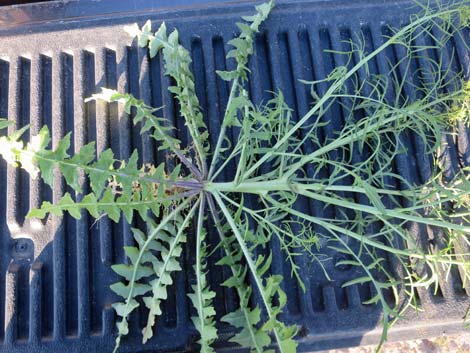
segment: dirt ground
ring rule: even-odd
[[[470,333],[465,334],[455,335],[444,335],[429,339],[424,339],[396,342],[391,342],[384,345],[382,353],[470,353]],[[364,346],[362,347],[358,347],[346,349],[324,351],[330,353],[375,353],[375,346]]]

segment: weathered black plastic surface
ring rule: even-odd
[[[144,160],[153,161],[160,159],[153,142],[146,137],[141,137],[121,107],[89,103],[83,103],[83,99],[105,86],[131,92],[155,106],[164,105],[163,114],[181,128],[182,120],[175,116],[175,106],[167,90],[169,79],[163,76],[160,58],[149,60],[145,51],[136,47],[122,29],[123,25],[152,19],[155,25],[163,20],[179,29],[182,43],[191,51],[198,94],[211,132],[217,131],[228,94],[228,85],[218,78],[214,71],[234,64],[225,62],[226,42],[236,34],[235,22],[243,15],[252,12],[253,2],[193,1],[104,1],[57,2],[0,8],[0,116],[7,116],[19,126],[30,123],[34,134],[44,124],[50,125],[55,141],[67,131],[73,131],[73,146],[77,149],[86,142],[96,140],[99,151],[111,146],[119,158],[128,158],[133,148],[138,148]],[[24,220],[26,212],[46,200],[57,200],[66,189],[59,181],[53,190],[17,171],[7,167],[2,160],[0,164],[0,335],[0,352],[72,352],[95,353],[110,352],[114,343],[115,317],[110,305],[117,299],[108,287],[119,278],[110,270],[110,265],[125,260],[121,246],[132,243],[130,227],[122,223],[117,225],[106,219],[95,221],[87,216],[81,220],[49,218],[45,224]],[[344,58],[323,51],[344,48],[341,41],[361,33],[365,36],[368,50],[378,46],[388,25],[400,26],[413,10],[409,1],[313,0],[309,1],[280,1],[256,41],[256,52],[252,59],[251,95],[257,103],[270,98],[268,91],[281,89],[297,117],[308,111],[310,102],[309,89],[296,79],[312,80],[323,77]],[[358,275],[355,269],[334,267],[339,255],[331,253],[333,260],[326,263],[333,281],[327,281],[319,268],[299,259],[308,290],[304,294],[292,279],[279,251],[274,243],[274,271],[286,273],[285,289],[290,299],[285,318],[302,326],[301,350],[314,350],[377,342],[379,335],[380,308],[360,303],[371,297],[371,289],[365,285],[342,290],[341,284]],[[191,267],[193,242],[189,241],[184,257],[186,271],[178,273],[154,338],[145,346],[140,343],[143,318],[136,315],[131,320],[131,334],[123,342],[121,352],[178,351],[196,350],[194,331],[190,323],[191,307],[185,294],[192,280]],[[391,339],[418,337],[462,329],[462,317],[469,303],[469,288],[462,289],[458,272],[451,272],[448,283],[439,288],[437,294],[421,289],[419,299],[426,311],[420,314],[409,313],[390,335]],[[405,141],[410,153],[397,161],[397,170],[409,179],[420,182],[429,171],[429,160],[420,153],[420,144],[411,137]],[[447,149],[450,172],[470,163],[469,133],[463,128]],[[235,294],[218,286],[223,279],[223,271],[211,271],[211,281],[218,294],[215,302],[219,316],[235,308]],[[469,54],[458,37],[450,45],[457,53],[456,68],[470,69]],[[403,53],[390,51],[379,56],[371,68],[377,72],[385,72],[387,60],[396,61]],[[332,118],[332,125],[341,123],[341,110]],[[222,351],[231,351],[222,340],[219,344]],[[423,237],[427,240],[426,229],[419,229]],[[469,33],[465,32],[463,38],[469,40]]]

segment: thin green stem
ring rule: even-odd
[[[332,223],[296,210],[292,208],[287,208],[282,204],[272,198],[268,197],[269,202],[276,206],[281,208],[286,212],[296,217],[307,220],[324,228],[350,237],[364,244],[387,252],[395,255],[408,257],[412,258],[432,261],[436,261],[443,264],[468,266],[468,263],[464,261],[460,261],[446,260],[443,256],[431,254],[420,254],[415,251],[398,249],[393,247],[388,246],[380,242],[374,240],[369,237],[362,235],[340,226],[335,225]]]
[[[358,141],[362,141],[368,134],[373,133],[375,134],[377,129],[381,127],[386,127],[386,129],[390,129],[391,124],[396,121],[404,117],[400,115],[396,115],[368,125],[360,130],[351,129],[344,137],[338,138],[326,145],[318,149],[307,155],[302,156],[300,160],[290,166],[288,171],[283,174],[287,179],[303,166],[319,157],[339,148],[353,143]],[[247,173],[245,175],[249,176],[251,174]]]
[[[435,219],[423,217],[406,212],[402,212],[401,209],[387,209],[381,210],[375,207],[356,203],[343,199],[338,199],[334,197],[323,195],[319,193],[308,191],[311,190],[320,191],[321,187],[317,190],[313,185],[309,185],[296,183],[292,183],[283,178],[269,181],[244,182],[237,185],[233,183],[214,183],[205,185],[205,189],[211,192],[236,192],[257,194],[263,196],[267,196],[270,192],[283,191],[290,191],[325,203],[331,205],[348,208],[355,211],[364,212],[377,216],[383,216],[396,218],[412,222],[416,222],[422,224],[455,230],[455,231],[470,232],[470,226],[459,225]]]
[[[390,209],[380,210],[376,207],[359,204],[348,201],[344,199],[339,199],[332,197],[319,194],[304,190],[299,190],[299,194],[325,203],[331,205],[348,208],[355,211],[363,212],[382,217],[401,219],[406,221],[413,222],[430,226],[435,226],[441,228],[445,228],[463,232],[470,232],[470,226],[458,225],[453,223],[431,218],[424,217],[405,212],[398,211],[402,209]]]
[[[291,239],[294,244],[302,243],[302,249],[311,257],[318,262],[326,278],[330,281],[330,277],[320,259],[317,258],[320,257],[311,250],[312,242],[308,240],[306,241],[299,239],[299,236],[283,229],[270,221],[252,209],[247,207],[242,204],[235,201],[224,194],[220,193],[221,198],[228,202],[230,204],[238,208],[242,208],[242,210],[251,216],[258,222],[270,228],[278,239],[288,259],[291,264],[291,268],[297,277],[298,280],[301,281],[300,275],[298,274],[296,269],[298,266],[293,259],[296,254],[292,254],[289,250],[289,245],[281,235]]]
[[[197,290],[196,291],[197,302],[201,312],[198,313],[198,317],[200,322],[200,327],[202,331],[205,327],[204,316],[204,301],[202,295],[204,289],[204,285],[205,284],[201,283],[203,274],[202,271],[202,262],[203,260],[201,248],[203,245],[203,226],[205,206],[205,196],[202,192],[200,198],[199,210],[197,219],[196,234],[196,259],[195,263],[196,281]]]
[[[265,154],[251,167],[244,173],[243,179],[245,179],[251,175],[264,163],[270,158],[274,152],[286,143],[291,136],[295,133],[330,99],[332,94],[342,87],[345,82],[368,62],[384,50],[389,46],[397,42],[398,39],[405,34],[413,31],[422,24],[439,17],[448,16],[459,13],[459,9],[450,9],[448,10],[439,12],[421,17],[412,22],[398,31],[380,46],[369,54],[361,59],[355,66],[339,79],[335,80],[327,91],[309,111],[273,146],[272,151]]]
[[[229,225],[243,253],[245,259],[254,279],[265,308],[269,318],[272,319],[274,318],[269,301],[265,294],[264,286],[261,279],[257,274],[257,270],[256,265],[252,258],[249,250],[242,235],[239,230],[237,225],[230,212],[226,207],[223,201],[218,193],[212,193],[212,194]],[[282,346],[282,340],[275,326],[273,329],[275,338],[281,353],[289,353],[283,351]]]
[[[213,180],[212,176],[214,172],[218,162],[220,156],[220,152],[225,135],[227,126],[227,115],[230,109],[231,109],[231,105],[238,87],[238,76],[233,82],[228,100],[224,114],[224,118],[223,118],[221,127],[219,133],[218,138],[214,152],[208,175],[208,180]]]
[[[236,146],[232,150],[229,156],[226,158],[225,159],[221,166],[218,168],[216,172],[214,172],[212,176],[209,180],[214,181],[217,177],[224,169],[237,154],[238,156],[240,150],[243,146],[243,144],[240,148],[240,141],[238,141]]]
[[[318,192],[346,192],[366,194],[367,192],[365,189],[357,186],[341,185],[326,185],[320,182],[316,182],[308,184],[287,181],[284,177],[277,179],[265,181],[248,180],[238,184],[234,182],[225,182],[209,183],[205,185],[204,189],[209,191],[230,192],[235,192],[263,194],[270,191],[285,191],[306,190],[310,190]],[[415,192],[407,190],[392,190],[375,188],[371,186],[377,193],[385,195],[402,196],[412,196],[417,194]]]
[[[215,226],[220,238],[227,256],[231,256],[231,252],[227,245],[228,241],[222,229],[222,224],[214,203],[213,199],[211,194],[207,194],[207,200],[209,207]],[[245,326],[248,330],[252,341],[252,345],[257,353],[263,353],[263,348],[258,346],[256,336],[256,332],[254,332],[252,324],[250,320],[250,313],[246,303],[240,303],[240,309],[244,315],[245,321]],[[241,301],[245,296],[240,287],[235,285],[235,287],[237,294]],[[230,266],[231,271],[233,276],[237,276],[238,274],[234,268]]]

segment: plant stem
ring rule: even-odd
[[[331,97],[339,88],[343,86],[344,82],[348,79],[360,69],[368,62],[392,44],[396,43],[399,38],[406,33],[414,30],[422,24],[439,17],[450,16],[456,13],[459,13],[459,9],[449,9],[451,10],[441,11],[436,13],[421,17],[407,25],[397,32],[375,50],[360,60],[355,66],[339,79],[335,80],[327,91],[311,109],[276,143],[271,150],[272,151],[265,154],[249,169],[245,172],[242,179],[245,179],[251,175],[264,163],[271,157],[273,153],[287,142],[289,138],[301,128]]]
[[[251,256],[251,254],[243,237],[239,230],[237,225],[231,214],[225,205],[219,194],[217,192],[212,194],[228,223],[243,253],[245,259],[250,270],[252,274],[261,297],[268,316],[270,320],[274,318],[271,308],[270,304],[265,294],[265,290],[261,278],[258,277],[256,265]],[[276,328],[273,326],[274,335],[279,349],[281,353],[288,353],[283,351],[282,346],[282,340]]]
[[[170,145],[170,148],[181,161],[193,174],[198,180],[202,180],[203,178],[201,171],[192,163],[187,159],[179,149]]]
[[[356,211],[363,212],[378,216],[392,217],[412,222],[451,229],[457,231],[470,232],[470,226],[459,225],[449,222],[442,221],[435,219],[423,217],[415,215],[410,212],[401,212],[400,209],[389,209],[381,210],[375,207],[351,202],[344,199],[338,199],[334,197],[323,195],[317,192],[312,192],[308,190],[320,191],[324,189],[324,186],[309,185],[298,183],[290,183],[287,179],[284,178],[268,181],[244,182],[237,185],[233,182],[229,183],[214,183],[205,185],[206,190],[212,192],[232,192],[257,194],[263,196],[267,196],[269,192],[284,191],[290,191],[324,203],[341,207],[345,207]],[[344,191],[348,191],[347,187],[343,187]],[[355,190],[352,186],[350,191]]]
[[[196,284],[197,288],[196,293],[199,311],[198,316],[200,323],[201,336],[205,326],[204,317],[205,319],[204,308],[204,301],[202,297],[205,283],[201,283],[203,274],[202,271],[202,264],[203,258],[201,254],[201,248],[203,245],[203,226],[205,206],[205,196],[203,192],[201,195],[199,205],[199,210],[197,218],[196,235],[196,257],[195,262]]]
[[[295,254],[293,254],[289,251],[291,247],[292,242],[294,242],[302,244],[302,249],[310,256],[315,259],[316,259],[324,274],[326,279],[331,280],[324,266],[318,258],[318,254],[315,254],[312,250],[312,242],[308,240],[305,242],[298,237],[298,235],[285,230],[270,221],[252,209],[245,206],[235,201],[222,193],[220,193],[221,198],[225,200],[230,204],[238,208],[240,208],[258,222],[272,229],[273,233],[277,238],[281,246],[281,249],[285,251],[286,256],[290,263],[294,273],[300,282],[301,281],[300,274],[299,276],[296,269],[297,265],[294,259]],[[285,242],[284,236],[290,239],[290,243]]]
[[[220,151],[224,138],[226,131],[227,125],[226,120],[227,122],[227,114],[231,106],[233,98],[235,97],[235,94],[238,87],[238,77],[233,82],[228,100],[224,114],[224,118],[223,118],[221,127],[219,133],[217,142],[212,159],[208,175],[208,180],[212,179],[212,176],[216,168],[219,157]]]
[[[227,238],[226,238],[222,229],[222,224],[218,214],[211,194],[207,193],[207,200],[209,207],[211,215],[215,224],[215,226],[220,238],[227,256],[231,256],[231,252],[227,245],[228,243]],[[246,323],[247,324],[243,326],[248,329],[250,336],[257,353],[263,353],[262,347],[258,346],[256,338],[256,332],[253,331],[253,326],[250,320],[250,313],[247,306],[247,303],[240,303],[240,310],[243,312]],[[239,286],[235,286],[236,292],[241,301],[245,297],[242,291]],[[234,268],[231,265],[230,268],[233,276],[237,276],[238,274]]]
[[[235,181],[231,182],[209,182],[204,185],[204,190],[212,193],[217,192],[225,192],[244,193],[261,194],[265,194],[271,191],[287,191],[291,190],[287,179],[274,179],[276,180],[260,181],[245,181],[241,183],[237,184]]]
[[[406,213],[399,211],[401,209],[386,209],[382,211],[375,207],[355,203],[342,199],[340,200],[336,198],[306,191],[299,191],[299,194],[328,204],[368,213],[377,216],[383,216],[400,219],[407,221],[433,226],[455,230],[455,231],[470,232],[470,226],[459,225],[449,222],[442,221],[435,219],[414,215],[410,213]]]
[[[354,142],[360,141],[370,133],[375,132],[378,128],[391,126],[391,124],[399,119],[404,118],[400,115],[395,115],[385,119],[368,125],[364,128],[358,131],[352,129],[351,132],[345,136],[337,139],[307,155],[302,156],[297,162],[289,166],[289,171],[283,174],[288,178],[299,170],[303,166],[308,163],[331,151],[335,150],[343,146],[348,145]]]
[[[269,202],[278,207],[280,207],[286,212],[296,217],[307,220],[324,228],[350,237],[366,245],[368,245],[374,248],[380,249],[392,254],[418,259],[436,261],[447,264],[468,266],[467,262],[447,260],[442,256],[430,254],[421,254],[414,251],[409,251],[391,247],[358,233],[348,230],[348,229],[323,220],[317,217],[286,207],[281,203],[269,197]]]

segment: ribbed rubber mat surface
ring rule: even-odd
[[[73,131],[73,147],[76,151],[87,142],[96,140],[99,152],[111,146],[118,158],[127,158],[135,147],[144,161],[161,161],[153,140],[140,136],[121,106],[86,103],[82,101],[103,86],[135,94],[154,106],[164,106],[163,115],[180,127],[184,124],[176,115],[176,106],[167,90],[169,79],[163,76],[160,58],[149,60],[144,50],[136,47],[122,28],[125,24],[151,19],[155,25],[163,20],[179,29],[182,43],[191,51],[198,95],[211,133],[218,130],[228,94],[228,85],[216,76],[215,70],[226,69],[225,54],[229,48],[224,44],[236,34],[235,22],[254,8],[252,2],[236,4],[191,6],[178,10],[166,8],[143,12],[141,7],[131,13],[120,11],[114,15],[85,16],[79,12],[59,14],[70,19],[60,21],[46,16],[37,23],[26,16],[31,10],[0,9],[0,19],[6,26],[0,29],[0,115],[15,121],[16,127],[31,123],[31,133],[37,133],[44,123],[52,130],[54,143],[68,131]],[[110,305],[117,299],[108,287],[119,278],[110,269],[111,264],[124,261],[122,247],[133,243],[129,225],[122,223],[116,224],[105,218],[97,221],[85,216],[79,222],[67,216],[62,220],[51,216],[46,223],[25,221],[25,213],[45,200],[58,200],[67,188],[58,178],[53,190],[0,162],[0,352],[110,352],[114,343],[115,317]],[[269,91],[281,89],[296,118],[306,113],[311,102],[309,88],[298,81],[322,78],[345,58],[323,51],[346,49],[343,40],[363,34],[369,51],[381,44],[387,25],[399,26],[407,20],[412,10],[410,1],[318,1],[280,1],[256,41],[256,50],[251,62],[252,78],[249,92],[256,103],[270,99]],[[341,256],[331,253],[333,259],[326,263],[333,281],[327,281],[319,267],[298,258],[307,286],[306,294],[292,281],[279,249],[274,245],[274,272],[285,272],[285,289],[290,299],[284,318],[302,325],[301,339],[303,349],[321,349],[359,343],[364,333],[374,329],[380,319],[380,308],[360,304],[372,296],[369,286],[359,286],[342,289],[341,284],[359,275],[356,269],[334,266]],[[178,273],[153,339],[145,347],[140,344],[140,329],[143,319],[137,315],[132,316],[130,335],[123,341],[121,352],[196,350],[195,337],[189,318],[192,310],[186,293],[193,279],[190,270]],[[426,311],[418,315],[410,312],[390,335],[422,336],[428,332],[450,331],[461,328],[461,319],[470,302],[470,288],[463,289],[458,271],[454,271],[437,293],[421,290],[418,297]],[[422,182],[430,171],[430,162],[421,152],[419,142],[410,137],[406,142],[410,153],[397,161],[397,170],[411,181]],[[449,172],[470,163],[469,132],[463,127],[454,140],[448,140]],[[224,272],[218,270],[210,272],[212,288],[218,292],[215,302],[219,317],[236,306],[234,293],[218,286],[223,280]],[[454,69],[470,69],[469,53],[459,38],[449,44],[448,57],[455,49]],[[394,62],[405,53],[391,50],[380,55],[370,67],[378,73],[385,72],[387,60]],[[191,269],[193,241],[189,241],[184,256],[184,268]],[[364,337],[362,341],[372,343],[381,332],[376,330]],[[337,106],[337,115],[332,115],[333,126],[341,123],[341,110]]]

